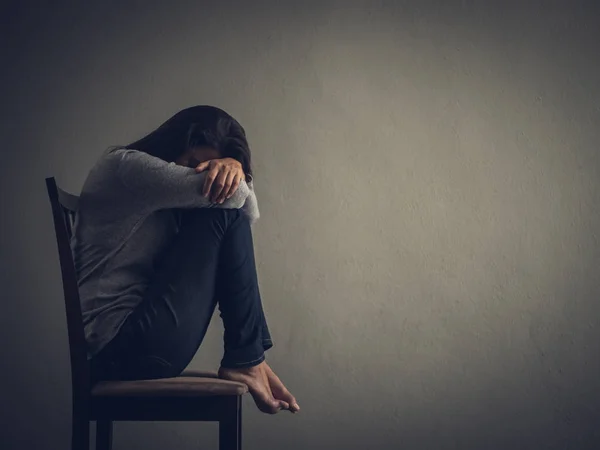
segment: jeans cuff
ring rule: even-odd
[[[229,361],[223,358],[221,362],[221,367],[226,368],[234,369],[239,368],[246,368],[255,366],[261,363],[265,360],[265,355],[263,352],[259,357],[244,361],[240,362]]]
[[[264,351],[266,351],[272,348],[273,346],[273,341],[270,339],[263,339],[262,342],[262,346]]]

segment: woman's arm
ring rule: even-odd
[[[170,163],[141,151],[130,149],[119,149],[112,152],[110,156],[115,159],[117,175],[126,188],[136,197],[141,208],[148,211],[173,208],[183,208],[214,207],[232,209],[242,208],[250,194],[250,190],[245,181],[241,182],[235,193],[221,204],[213,204],[209,197],[203,197],[202,192],[207,172],[197,173],[194,169]]]

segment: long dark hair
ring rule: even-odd
[[[251,153],[244,128],[230,115],[221,109],[213,106],[205,105],[198,105],[181,110],[148,135],[126,146],[110,147],[109,152],[121,148],[140,150],[171,163],[191,147],[200,146],[206,146],[216,149],[224,157],[236,158],[242,165],[247,181],[252,180]]]

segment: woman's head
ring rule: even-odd
[[[166,161],[186,165],[208,159],[229,157],[237,159],[241,163],[248,180],[252,177],[251,154],[244,129],[234,118],[224,111],[216,107],[205,105],[199,105],[182,110],[170,118],[154,131],[141,139],[124,147],[139,150]]]

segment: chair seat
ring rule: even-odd
[[[216,371],[212,371],[197,369],[186,369],[179,375],[182,376],[193,377],[214,378],[218,378],[218,374]]]
[[[91,393],[93,397],[197,397],[220,396],[237,396],[245,394],[248,390],[247,386],[242,383],[218,379],[216,373],[196,370],[186,370],[179,377],[147,380],[117,381],[102,381],[93,386]]]

